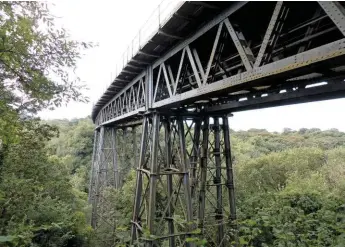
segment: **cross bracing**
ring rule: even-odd
[[[222,99],[244,90],[255,91],[259,94],[265,94],[270,88],[294,82],[294,78],[317,73],[314,79],[326,80],[330,76],[341,75],[343,70],[342,66],[344,51],[344,34],[342,30],[344,20],[336,17],[343,14],[343,7],[340,3],[326,2],[320,4],[316,2],[272,2],[250,3],[240,2],[232,5],[208,22],[188,38],[182,40],[169,51],[158,58],[132,80],[127,82],[121,91],[113,96],[94,117],[97,125],[108,124],[141,118],[140,113],[148,109],[177,109],[195,105],[202,101],[213,104],[217,97]],[[245,19],[249,14],[251,19]],[[255,11],[258,7],[262,11]],[[303,8],[303,15],[299,14]]]
[[[127,65],[95,107],[92,116],[96,125],[93,164],[91,174],[89,199],[93,207],[92,224],[95,229],[107,228],[110,236],[98,239],[107,246],[116,246],[116,218],[112,202],[106,194],[110,189],[120,189],[130,169],[136,169],[136,183],[133,201],[132,216],[129,220],[130,238],[127,243],[137,246],[196,246],[195,239],[205,238],[208,246],[239,246],[238,231],[236,219],[236,199],[229,130],[229,114],[239,111],[344,97],[345,89],[344,79],[345,27],[344,3],[338,2],[184,2],[148,44]],[[132,150],[133,155],[125,157],[125,151]],[[141,125],[140,138],[136,133],[136,129]],[[120,146],[120,139],[128,144]]]

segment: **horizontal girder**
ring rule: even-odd
[[[343,86],[341,82],[345,77],[341,74],[345,69],[341,66],[345,58],[345,41],[344,34],[345,26],[344,9],[341,2],[263,2],[259,3],[251,2],[239,2],[232,5],[208,22],[192,35],[185,39],[165,54],[150,64],[107,103],[98,113],[95,122],[97,126],[137,121],[145,111],[158,110],[162,111],[171,110],[178,111],[198,106],[204,109],[220,109],[229,113],[246,109],[254,109],[277,105],[290,104],[332,98],[343,97]],[[255,94],[270,94],[265,100],[255,96],[245,97],[245,101],[234,100],[234,95],[245,91]],[[293,94],[289,93],[270,95],[275,88],[290,88],[293,86],[299,89]],[[313,88],[307,86],[316,82],[328,82],[327,86]],[[243,16],[250,16],[252,24],[248,25],[248,20]],[[304,80],[298,78],[306,78],[311,75],[314,80]],[[262,11],[255,11],[260,4]],[[144,55],[149,53],[142,51]]]

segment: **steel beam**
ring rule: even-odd
[[[198,87],[201,87],[201,80],[195,64],[193,56],[191,51],[189,47],[190,46],[186,46],[186,49],[189,60],[193,71],[194,76],[198,85]]]
[[[175,239],[174,234],[175,232],[173,214],[173,199],[172,199],[174,191],[173,186],[173,176],[174,175],[171,174],[167,175],[167,195],[168,199],[167,212],[168,228],[168,232],[171,237],[169,239],[169,246],[171,247],[175,247]],[[171,135],[171,128],[169,119],[168,119],[162,124],[164,125],[165,137],[165,149],[166,161],[165,168],[168,169],[172,168],[172,156]]]
[[[223,25],[223,22],[219,24],[216,35],[215,39],[213,43],[213,45],[206,69],[206,72],[204,73],[203,84],[206,84],[211,68],[214,58],[218,44],[219,40]]]
[[[129,82],[131,81],[122,79],[118,78],[115,78],[114,82],[118,82],[131,83]]]
[[[158,167],[158,154],[159,132],[160,118],[159,114],[155,113],[154,112],[152,119],[152,136],[151,157],[149,185],[148,209],[148,213],[147,220],[148,218],[147,226],[149,231],[151,235],[155,235],[157,231],[157,230],[154,225],[155,220],[156,216],[155,217],[156,207],[156,199]],[[151,240],[149,243],[150,246],[154,246]]]
[[[116,146],[116,141],[117,139],[116,134],[116,130],[115,128],[111,128],[111,139],[113,162],[114,181],[114,187],[117,189],[121,188],[120,187],[120,179],[119,174],[118,163],[117,156],[118,154]]]
[[[130,67],[131,68],[140,70],[144,70],[146,68],[143,66],[134,65],[130,64],[127,64],[126,67]]]
[[[131,62],[133,62],[139,64],[148,65],[152,64],[149,62],[140,60],[132,58],[130,61]]]
[[[177,87],[180,77],[182,68],[185,55],[186,49],[183,49],[182,52],[180,61],[178,69],[177,76],[175,81],[173,95],[177,94],[176,93]]]
[[[152,105],[154,101],[153,96],[154,98],[153,85],[153,71],[152,66],[148,66],[146,72],[145,90],[145,95],[146,95],[145,99],[146,99],[145,105],[145,109],[148,110],[152,108]]]
[[[95,129],[94,133],[93,146],[93,150],[91,164],[91,170],[89,187],[88,200],[88,201],[91,205],[93,199],[94,199],[95,194],[93,190],[96,188],[94,188],[95,184],[95,175],[97,172],[96,161],[97,153],[98,141],[99,135],[99,131]]]
[[[282,77],[292,73],[297,76],[304,71],[311,65],[315,66],[319,64],[320,65],[325,61],[329,62],[333,61],[333,66],[336,66],[336,59],[339,58],[338,62],[339,64],[340,58],[344,60],[345,48],[345,38],[314,49],[309,50],[293,56],[276,61],[243,73],[236,75],[230,77],[196,89],[160,101],[153,104],[153,108],[168,107],[176,103],[181,104],[182,102],[189,101],[199,98],[203,95],[214,93],[223,90],[232,91],[241,90],[240,88],[248,87],[249,84],[257,83],[264,80],[272,80],[272,83],[276,83],[273,80],[274,77]]]
[[[200,183],[199,200],[198,221],[198,226],[201,230],[203,234],[204,228],[205,215],[206,189],[207,173],[208,155],[209,133],[209,117],[205,117],[203,121],[202,132],[202,144],[201,148],[200,167]]]
[[[186,145],[184,127],[183,119],[180,116],[177,121],[178,128],[180,157],[181,161],[181,171],[183,174],[183,179],[184,191],[186,207],[187,215],[187,224],[192,222],[193,219],[192,210],[191,194],[190,189],[191,189],[190,182],[189,178],[190,168],[187,161]]]
[[[219,7],[215,5],[212,4],[212,3],[204,1],[190,1],[189,3],[200,6],[211,9],[219,9]]]
[[[171,98],[172,94],[171,85],[167,70],[165,65],[163,62],[162,66],[164,77],[166,84],[166,86],[168,90],[169,95]]]
[[[162,66],[161,64],[158,70],[158,73],[156,81],[156,84],[153,95],[153,99],[152,102],[155,102],[156,100],[156,98],[159,86],[160,79],[162,70]]]
[[[165,55],[158,59],[152,64],[153,68],[155,68],[168,59],[180,51],[185,47],[197,39],[211,29],[217,25],[225,19],[237,11],[241,8],[248,3],[245,1],[241,1],[243,2],[236,2],[228,8],[224,10],[224,11],[202,27],[193,35],[189,38],[185,40],[177,45],[171,50],[165,54]]]
[[[123,69],[121,72],[122,73],[124,73],[132,75],[138,75],[138,72],[134,72]]]
[[[220,105],[210,107],[206,110],[210,113],[221,112],[229,113],[270,107],[294,104],[304,103],[322,100],[326,100],[333,99],[345,96],[345,86],[344,82],[336,82],[338,83],[315,87],[299,89],[295,91],[270,95],[263,97],[254,98],[242,101],[238,101]]]
[[[224,147],[224,152],[226,167],[226,178],[227,176],[226,186],[228,190],[230,213],[230,217],[231,223],[234,233],[235,246],[239,246],[238,233],[236,222],[237,217],[236,216],[236,208],[235,191],[232,161],[231,151],[230,138],[230,130],[228,120],[228,115],[224,115],[222,119],[223,123],[223,127]]]
[[[239,33],[235,31],[234,27],[233,26],[230,22],[228,18],[227,17],[224,21],[225,26],[226,26],[229,33],[235,45],[238,52],[247,71],[249,71],[251,70],[253,65],[253,61],[254,57],[252,52],[248,46],[244,46],[244,42],[245,44],[246,42],[243,35],[239,35]],[[240,38],[241,36],[241,40]]]
[[[173,35],[166,32],[161,29],[158,31],[158,35],[159,33],[160,35],[174,39],[181,40],[184,38],[176,35]]]
[[[221,153],[220,134],[220,130],[219,119],[220,118],[216,117],[214,119],[214,123],[213,127],[214,131],[214,146],[213,153],[215,161],[215,170],[214,184],[216,187],[216,198],[217,198],[215,214],[215,219],[217,223],[218,227],[217,232],[217,246],[221,247],[224,246],[224,237],[223,214],[222,185],[221,176],[222,178],[221,169],[222,171],[221,164]]]
[[[201,124],[201,120],[200,118],[196,118],[194,121],[195,124],[194,127],[193,143],[192,147],[191,158],[190,162],[191,166],[191,177],[192,181],[191,186],[191,194],[192,198],[194,198],[196,191],[195,192],[196,186],[197,182],[198,184],[197,178],[197,174],[198,164],[197,166],[198,161],[200,144],[200,138]]]
[[[96,188],[95,195],[95,199],[93,200],[92,209],[92,214],[91,225],[94,229],[97,225],[98,219],[97,217],[98,211],[97,211],[99,199],[100,189],[100,179],[101,173],[100,169],[101,169],[100,165],[102,161],[102,152],[104,144],[104,127],[101,127],[100,129],[98,146],[97,151],[97,156],[96,160],[97,164],[96,175],[96,182],[95,186]]]
[[[146,151],[147,147],[148,129],[148,122],[149,118],[150,117],[146,116],[143,118],[142,131],[142,135],[140,149],[139,158],[139,162],[138,167],[136,173],[136,187],[134,200],[133,211],[131,230],[131,243],[132,245],[137,244],[137,241],[139,241],[139,233],[140,229],[137,227],[141,225],[141,220],[139,215],[140,213],[140,207],[142,199],[143,179],[142,169],[143,169],[145,163]]]
[[[130,166],[130,161],[129,163],[126,150],[128,144],[126,143],[131,143],[127,140],[130,136],[128,133],[128,129],[130,128],[124,127],[122,129],[122,134],[121,138],[122,142],[121,149],[122,151],[120,157],[121,155],[121,169],[119,175],[119,184],[121,187],[124,179],[124,178],[126,175],[125,171],[128,171],[124,168]]]
[[[193,48],[193,52],[194,58],[197,64],[201,78],[204,80],[205,74],[204,70],[202,65],[198,54],[195,48],[194,50]]]
[[[282,1],[279,1],[277,2],[270,21],[265,34],[257,56],[256,60],[254,64],[254,67],[259,67],[261,63],[265,53],[267,47],[271,36],[275,26],[282,7],[283,3]]]
[[[319,3],[323,9],[330,18],[338,28],[343,35],[345,36],[345,12],[344,8],[339,2],[333,1],[319,1]]]
[[[189,22],[192,22],[194,19],[190,17],[183,15],[179,14],[181,13],[175,12],[176,13],[172,14],[178,18],[182,19]]]
[[[152,54],[142,51],[138,51],[138,54],[146,56],[155,58],[159,58],[160,56],[156,54]]]
[[[138,155],[137,138],[137,129],[136,125],[132,126],[131,125],[132,131],[132,136],[133,150],[133,154],[134,156],[133,161],[133,168],[136,167],[137,167],[138,163]]]
[[[305,34],[305,38],[307,38],[313,34],[319,25],[320,23],[320,21],[316,21],[318,22],[314,22],[309,25]],[[301,45],[298,50],[298,53],[300,53],[308,49],[311,44],[311,39],[308,43],[307,41],[306,43]],[[321,8],[318,8],[314,14],[313,19],[317,19],[320,16],[321,12]]]

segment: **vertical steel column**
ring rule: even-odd
[[[151,153],[150,176],[149,188],[148,211],[148,229],[151,235],[156,233],[154,225],[155,219],[156,199],[157,179],[158,173],[157,175],[158,169],[158,155],[159,131],[160,117],[158,113],[153,113],[152,122],[152,140]],[[149,245],[149,246],[153,246],[153,244],[150,240]]]
[[[173,175],[168,173],[167,178],[167,187],[168,199],[167,199],[169,203],[167,207],[167,217],[166,217],[168,221],[168,232],[171,236],[169,239],[169,245],[170,247],[174,247],[175,245],[175,237],[173,236],[174,232],[174,219],[172,218],[173,214],[173,203],[172,199],[173,195]],[[166,158],[166,169],[167,169],[171,168],[172,162],[172,156],[171,137],[171,133],[170,118],[168,118],[164,121],[165,137],[165,142],[166,148],[165,152]]]
[[[139,161],[137,170],[136,175],[136,186],[134,202],[131,231],[131,245],[135,244],[135,241],[137,241],[139,236],[138,235],[138,226],[140,225],[141,219],[139,218],[140,210],[141,198],[142,194],[143,180],[142,168],[143,168],[145,161],[146,151],[147,147],[148,127],[148,120],[149,120],[148,116],[144,116],[143,120],[142,129],[142,135],[140,148]]]
[[[110,129],[112,130],[111,131],[110,135],[111,141],[112,161],[113,168],[114,182],[112,185],[115,189],[119,189],[119,178],[117,156],[118,150],[117,152],[116,141],[117,140],[116,135],[117,131],[115,127],[114,127]],[[116,233],[115,235],[116,227],[116,217],[113,216],[113,237],[112,244],[116,243]],[[110,208],[112,208],[112,207],[110,203]]]
[[[102,125],[100,128],[99,141],[97,151],[96,166],[96,183],[95,185],[96,189],[95,193],[95,197],[93,201],[92,208],[92,214],[91,225],[94,229],[97,225],[98,217],[97,218],[98,211],[97,209],[98,205],[100,190],[100,184],[101,168],[100,168],[102,156],[102,151],[104,143],[104,128]]]
[[[186,145],[185,140],[184,125],[183,120],[180,116],[177,121],[180,149],[181,166],[181,170],[183,174],[183,178],[184,192],[186,207],[186,215],[187,225],[189,222],[189,232],[194,227],[190,225],[193,219],[192,201],[191,194],[191,190],[189,178],[190,169],[187,160]],[[191,246],[190,244],[186,243],[186,246]]]
[[[223,215],[222,204],[223,206],[222,197],[222,192],[221,173],[220,140],[220,132],[219,119],[218,117],[214,117],[214,150],[213,150],[215,161],[215,168],[216,168],[214,180],[214,184],[216,187],[216,199],[217,197],[216,207],[215,218],[218,225],[217,240],[217,246],[224,246],[223,241],[224,236],[223,219]]]
[[[102,152],[102,160],[101,166],[102,164],[102,169],[99,171],[103,172],[103,176],[100,177],[104,180],[102,180],[103,186],[107,186],[109,185],[108,182],[108,161],[107,159],[110,151],[112,153],[111,146],[109,148],[109,140],[111,136],[111,133],[109,128],[105,127],[104,133],[104,137],[103,142],[104,142]]]
[[[119,185],[122,186],[122,184],[126,175],[127,170],[126,167],[129,164],[126,164],[127,159],[127,137],[128,131],[127,127],[125,127],[123,128],[122,143],[122,149],[121,166],[119,180]]]
[[[152,108],[153,100],[153,89],[154,91],[153,84],[153,70],[151,65],[149,65],[146,70],[146,80],[145,85],[146,83],[145,91],[146,89],[145,105],[145,109],[148,110]]]
[[[192,178],[191,185],[191,195],[193,199],[195,195],[195,189],[197,181],[198,182],[196,177],[197,171],[197,166],[199,154],[200,131],[201,129],[201,119],[199,118],[197,118],[193,121],[195,122],[194,129],[193,144],[191,158],[190,165],[191,163],[191,180]]]
[[[204,119],[202,128],[203,136],[201,152],[200,165],[201,176],[199,198],[199,206],[198,217],[199,223],[198,221],[199,226],[203,234],[204,228],[205,209],[206,191],[207,170],[208,156],[208,148],[209,140],[208,142],[209,134],[209,118],[207,115]]]
[[[232,159],[231,154],[230,135],[228,119],[228,116],[223,116],[223,126],[224,144],[225,148],[224,152],[226,160],[226,172],[227,180],[226,185],[228,189],[229,200],[230,212],[230,218],[234,227],[235,233],[235,238],[236,246],[239,246],[238,240],[238,236],[236,222],[236,209],[235,192],[233,174]]]
[[[114,187],[117,189],[119,189],[119,175],[118,166],[117,157],[116,140],[116,130],[117,129],[113,128],[111,130],[111,140],[113,160],[114,178]]]
[[[95,178],[96,168],[95,169],[96,163],[96,158],[98,142],[99,131],[95,129],[94,133],[93,150],[91,164],[90,182],[89,186],[88,201],[90,203],[92,202],[94,195],[93,191],[94,189]]]
[[[133,149],[133,153],[134,157],[133,162],[133,166],[132,168],[136,167],[138,163],[138,156],[137,143],[136,132],[136,128],[134,125],[132,128],[132,133]]]

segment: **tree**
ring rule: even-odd
[[[54,27],[54,17],[50,14],[46,3],[34,2],[0,2],[0,8],[0,123],[0,246],[83,246],[87,241],[88,227],[85,220],[86,194],[75,189],[71,183],[70,171],[61,160],[47,154],[46,144],[52,137],[57,135],[57,128],[41,122],[35,118],[37,112],[43,109],[53,109],[72,100],[84,102],[88,100],[82,94],[83,87],[74,73],[78,60],[83,49],[91,48],[93,44],[71,40],[65,30]]]
[[[0,192],[1,196],[0,205],[1,212],[0,217],[1,235],[11,237],[11,246],[27,246],[30,244],[37,244],[33,246],[47,246],[52,247],[65,246],[68,242],[73,241],[77,238],[83,241],[79,244],[86,243],[86,238],[87,227],[83,210],[86,205],[86,195],[82,200],[78,200],[79,194],[75,193],[70,182],[70,172],[59,159],[53,157],[49,157],[46,152],[44,143],[56,134],[57,129],[48,125],[42,124],[36,121],[26,122],[20,132],[20,136],[15,144],[10,144],[4,158],[1,173]]]
[[[76,68],[77,61],[80,57],[82,49],[91,47],[93,44],[70,40],[65,30],[56,28],[54,24],[54,17],[50,14],[46,3],[40,2],[0,2],[0,23],[1,27],[0,34],[0,92],[2,103],[15,110],[23,116],[35,114],[40,110],[46,108],[51,109],[71,100],[85,101],[87,100],[81,93],[82,86],[78,84],[78,78],[72,78],[72,73]],[[0,106],[0,110],[4,111],[3,107]]]

